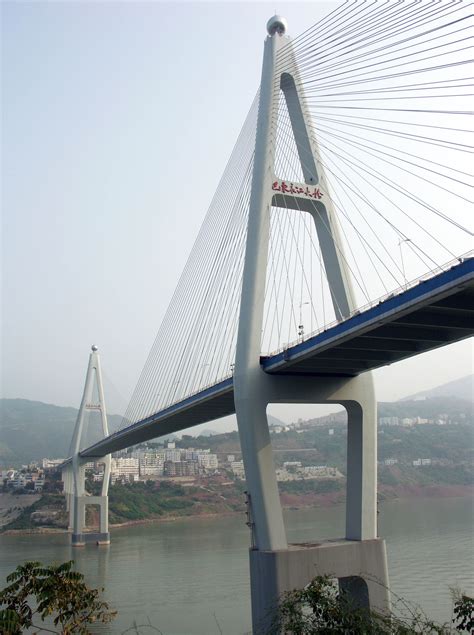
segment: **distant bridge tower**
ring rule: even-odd
[[[267,24],[268,36],[265,42],[244,270],[234,377],[234,398],[250,500],[254,535],[250,558],[253,633],[267,632],[271,619],[271,610],[283,591],[306,586],[316,574],[333,574],[358,603],[385,611],[389,609],[388,577],[385,542],[377,537],[376,509],[377,467],[376,405],[372,376],[369,372],[356,377],[316,376],[273,376],[263,371],[260,362],[266,276],[268,255],[271,205],[310,213],[315,224],[337,319],[347,318],[355,307],[353,290],[339,234],[335,211],[329,194],[317,144],[311,131],[310,121],[290,39],[284,35],[287,27],[285,19],[275,15]],[[269,403],[339,403],[346,408],[348,416],[346,532],[343,540],[288,546],[279,497],[266,411]],[[275,174],[276,120],[280,89],[284,94],[304,180],[292,190],[282,190],[279,175]],[[318,188],[320,201],[298,194],[309,188]],[[284,63],[278,63],[277,55],[284,46]]]
[[[108,525],[108,491],[110,475],[110,454],[100,459],[104,465],[104,473],[100,497],[86,495],[85,486],[85,464],[87,460],[80,458],[81,441],[86,429],[86,416],[88,412],[93,411],[100,413],[101,425],[101,433],[104,438],[109,435],[98,347],[93,345],[90,355],[83,395],[74,430],[69,452],[72,462],[63,468],[63,479],[69,515],[69,525],[72,530],[72,546],[84,546],[88,541],[101,545],[110,543],[110,537]],[[86,505],[97,505],[99,509],[99,532],[86,532]]]

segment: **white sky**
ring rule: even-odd
[[[259,83],[265,24],[276,8],[273,3],[2,2],[2,109],[3,115],[2,208],[2,396],[25,398],[63,405],[79,406],[90,344],[98,343],[102,356],[109,412],[122,412],[136,382],[222,172]],[[472,343],[463,342],[375,372],[378,399],[392,400],[472,373]],[[278,12],[287,17],[292,35],[300,34],[335,6],[332,2],[293,3],[277,4]],[[315,415],[320,407],[280,407],[271,411],[286,420]]]

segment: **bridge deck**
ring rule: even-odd
[[[354,316],[275,355],[261,358],[263,371],[273,374],[324,376],[353,376],[469,337],[474,334],[474,258],[468,258],[453,267]],[[82,457],[98,457],[150,439],[162,436],[235,413],[232,378],[228,378],[112,435],[81,452]]]
[[[263,369],[268,373],[351,376],[395,362],[426,351],[458,341],[473,335],[474,323],[474,258],[469,258],[445,272],[426,280],[419,281],[418,285],[385,300],[377,305],[350,318],[276,355],[262,359]]]

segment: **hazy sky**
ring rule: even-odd
[[[219,179],[258,86],[266,20],[274,13],[275,3],[2,2],[2,111],[3,117],[2,220],[2,396],[27,398],[62,405],[79,405],[90,344],[100,345],[109,412],[123,411],[140,372]],[[379,399],[390,400],[472,373],[472,344],[466,341],[375,372]],[[292,35],[301,33],[336,5],[327,2],[297,3],[277,3],[277,11],[287,17]],[[276,413],[286,419],[312,415],[316,409],[306,406],[298,409],[280,408]]]

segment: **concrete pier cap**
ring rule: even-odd
[[[356,607],[369,608],[387,616],[390,612],[390,596],[388,586],[388,572],[385,540],[377,538],[369,540],[353,541],[344,539],[326,540],[313,543],[291,544],[284,550],[250,550],[251,591],[252,599],[252,618],[255,635],[261,635],[271,632],[279,602],[283,593],[296,589],[301,589],[308,585],[316,575],[326,575],[338,579],[340,590],[349,594]]]

